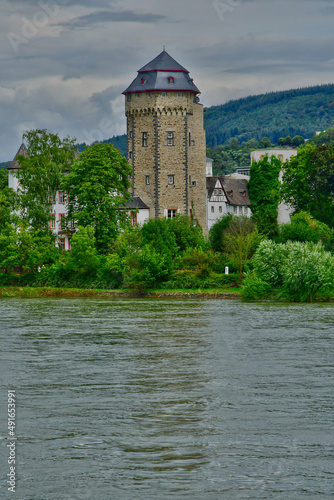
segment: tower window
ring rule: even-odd
[[[174,146],[174,132],[167,132],[167,146]]]
[[[219,206],[219,213],[222,213],[222,206]]]
[[[133,157],[133,153],[131,150],[129,153],[129,159],[132,159]]]
[[[168,184],[170,185],[174,185],[174,175],[168,175]]]
[[[140,95],[138,92],[136,95],[137,100],[138,98],[139,100]]]
[[[131,96],[129,93],[127,96],[127,102],[130,102],[131,100]]]
[[[130,131],[130,138],[133,138],[133,131]]]
[[[214,206],[211,206],[211,212],[214,213]]]
[[[168,219],[172,219],[172,218],[176,217],[177,213],[177,210],[175,209],[168,209],[167,212],[167,217]]]
[[[181,92],[177,92],[177,97],[182,97],[182,93]]]
[[[146,82],[145,78],[141,78],[141,84],[145,84]]]
[[[147,147],[148,145],[148,134],[147,132],[143,132],[142,135],[142,145],[143,147]]]
[[[168,80],[169,84],[174,84],[175,82],[175,81],[173,77],[169,77]]]
[[[167,95],[167,93],[166,92],[162,92],[161,95],[164,99]]]
[[[145,184],[148,185],[150,184],[150,177],[151,176],[147,175],[145,177]]]

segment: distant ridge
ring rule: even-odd
[[[247,141],[254,138],[258,140],[268,136],[275,145],[280,137],[301,135],[305,138],[309,138],[314,135],[316,131],[322,131],[334,125],[334,83],[284,91],[266,93],[230,101],[222,105],[206,108],[204,117],[208,146],[213,147],[224,144],[231,138],[236,137],[241,142]]]
[[[279,138],[289,136],[293,137],[299,135],[307,139],[312,137],[318,131],[323,131],[334,126],[334,84],[326,84],[302,88],[250,96],[243,98],[229,101],[222,105],[218,105],[205,108],[204,119],[204,126],[206,131],[207,145],[212,148],[225,144],[232,138],[236,137],[241,143],[253,139],[260,140],[264,137],[268,137],[273,144],[277,144]],[[126,135],[124,134],[102,141],[106,143],[112,143],[126,157]],[[11,161],[0,163],[0,168],[6,168]],[[85,144],[78,144],[80,151],[84,148]]]

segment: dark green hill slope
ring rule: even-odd
[[[305,138],[309,138],[314,135],[316,131],[322,131],[334,125],[334,84],[329,84],[292,90],[264,94],[256,96],[252,96],[228,102],[223,105],[206,108],[204,116],[207,139],[207,144],[212,147],[221,144],[225,144],[230,138],[235,137],[241,142],[253,139],[259,140],[264,137],[269,137],[275,145],[280,137],[301,135]]]

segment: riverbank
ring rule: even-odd
[[[240,290],[236,288],[230,289],[224,289],[194,290],[190,289],[182,290],[183,289],[175,290],[146,290],[142,291],[124,290],[85,289],[58,288],[42,287],[8,287],[0,287],[0,298],[11,297],[27,298],[50,297],[99,297],[122,298],[188,298],[211,299],[240,299]]]

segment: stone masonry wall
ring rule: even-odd
[[[203,228],[207,232],[206,209],[206,158],[205,135],[203,127],[203,107],[199,104],[194,102],[194,95],[190,93],[183,93],[180,97],[176,93],[168,92],[166,97],[162,97],[158,91],[150,94],[131,95],[131,101],[126,101],[126,105],[128,144],[128,162],[134,166],[134,196],[139,196],[150,208],[150,218],[165,217],[167,209],[174,209],[180,213],[190,215],[190,209]],[[168,145],[167,137],[168,132],[174,132],[174,145]],[[147,133],[147,146],[143,146],[143,133]],[[170,175],[174,175],[174,184],[169,184],[168,179]],[[149,185],[147,179],[149,175]]]

